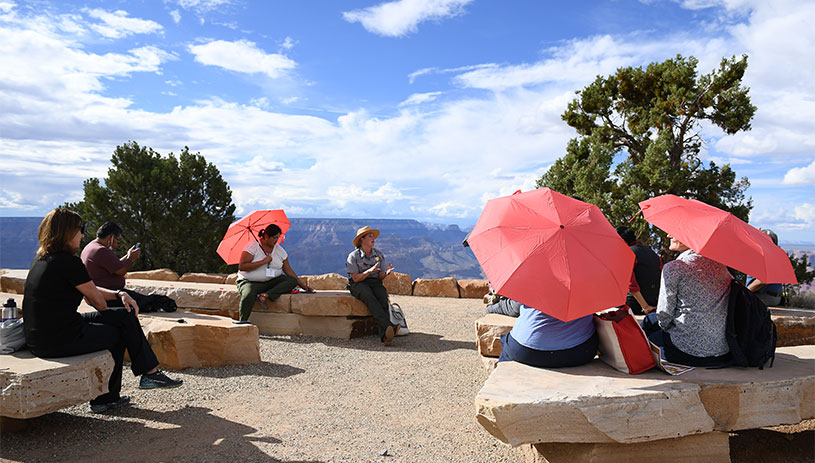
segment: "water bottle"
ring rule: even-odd
[[[9,320],[16,320],[18,312],[15,300],[13,298],[9,298],[4,304],[2,310],[2,322]]]

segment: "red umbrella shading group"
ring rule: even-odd
[[[635,256],[608,221],[597,206],[574,199],[546,188],[489,200],[467,240],[481,266],[496,292],[564,321],[569,321],[612,307],[624,304],[634,263]]]
[[[240,255],[249,242],[258,239],[258,232],[271,224],[277,225],[282,232],[277,244],[282,244],[285,238],[285,234],[291,225],[283,210],[260,210],[253,212],[230,225],[217,249],[217,252],[227,264],[231,265],[240,263]]]
[[[696,200],[682,198],[674,195],[663,195],[639,203],[644,218],[651,223],[675,238],[699,254],[752,276],[766,283],[781,283],[798,284],[790,261],[785,251],[775,244],[769,236],[730,213]]]

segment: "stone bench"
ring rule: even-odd
[[[762,370],[755,368],[696,369],[678,376],[670,376],[656,369],[639,375],[626,375],[597,360],[580,367],[556,369],[539,369],[513,362],[499,363],[475,398],[478,422],[496,438],[513,446],[521,446],[528,461],[570,462],[575,461],[609,462],[624,461],[729,461],[728,432],[800,422],[815,417],[815,346],[779,347],[773,367]]]
[[[771,315],[778,332],[777,347],[815,344],[815,311],[790,308],[771,308]],[[477,344],[479,355],[487,357],[499,357],[501,352],[500,336],[509,332],[514,325],[516,318],[498,314],[487,314],[475,321]],[[637,316],[638,320],[643,317]]]
[[[145,334],[162,368],[173,370],[200,367],[217,367],[226,365],[260,363],[258,328],[252,325],[235,325],[227,317],[199,314],[180,310],[172,313],[150,313],[140,314],[139,320]],[[0,297],[4,302],[9,298],[14,298],[19,308],[22,304],[23,295],[6,293],[0,293]],[[96,310],[83,301],[78,308],[79,313]]]
[[[48,359],[39,359],[26,349],[9,355],[0,355],[0,416],[17,419],[25,419],[37,417],[67,407],[87,402],[100,395],[108,392],[108,380],[114,368],[113,358],[108,350],[71,357]]]
[[[268,308],[256,301],[250,320],[258,329],[260,334],[269,335],[291,335],[324,336],[348,339],[376,333],[376,323],[364,304],[346,291],[319,291],[312,294],[303,293],[282,295],[276,300],[267,304]],[[235,285],[199,283],[171,281],[127,280],[127,287],[139,292],[159,294],[163,294],[174,299],[179,307],[195,313],[224,316],[237,320],[240,296]]]

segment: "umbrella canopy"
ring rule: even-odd
[[[699,254],[750,275],[766,283],[785,283],[796,284],[797,280],[787,254],[773,242],[769,236],[730,213],[696,200],[682,198],[674,195],[663,195],[639,203],[644,219],[672,236]]]
[[[277,244],[282,244],[286,233],[290,226],[290,223],[283,210],[262,210],[255,211],[230,225],[216,251],[228,265],[238,264],[240,261],[240,256],[243,250],[250,241],[257,240],[258,232],[271,224],[277,225],[282,231]]]
[[[558,193],[546,188],[489,200],[468,239],[469,244],[486,275],[497,293],[520,302],[564,321],[568,321],[625,303],[635,257],[633,253],[597,207]]]

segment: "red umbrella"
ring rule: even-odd
[[[699,254],[750,275],[766,283],[783,283],[798,284],[793,269],[786,252],[775,244],[769,236],[730,213],[696,200],[682,198],[674,195],[663,195],[638,203],[646,220],[669,234]]]
[[[238,264],[240,261],[240,255],[249,242],[258,239],[258,232],[271,224],[279,226],[282,232],[278,242],[280,244],[284,243],[285,235],[290,226],[290,223],[283,210],[262,210],[255,211],[230,225],[217,249],[217,253],[221,256],[228,265]]]
[[[597,207],[558,193],[546,188],[489,200],[467,241],[497,293],[520,302],[564,321],[569,321],[605,309],[623,304],[627,294],[635,256]]]

